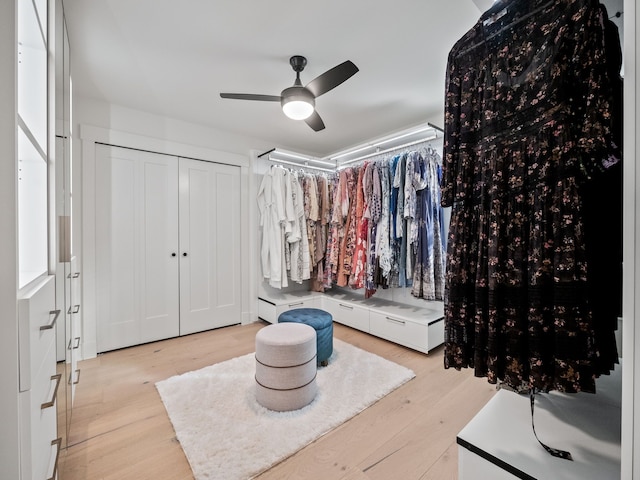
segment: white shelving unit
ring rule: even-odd
[[[18,0],[18,7],[18,199],[18,254],[19,281],[18,288],[22,288],[41,275],[48,271],[48,259],[48,119],[47,90],[48,86],[47,65],[48,60],[47,49],[47,1]]]
[[[20,480],[57,479],[57,466],[62,443],[57,430],[58,391],[67,381],[61,374],[56,374],[56,324],[61,315],[61,310],[56,308],[56,284],[54,275],[49,275],[50,223],[50,199],[55,188],[50,179],[49,60],[54,57],[49,55],[49,0],[17,0],[17,113],[15,121],[17,134],[17,281],[19,377],[18,394],[18,419],[20,427],[19,450]]]

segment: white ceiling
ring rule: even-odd
[[[372,2],[368,0],[269,0],[64,0],[72,51],[72,69],[75,94],[151,113],[207,126],[219,130],[265,140],[275,146],[322,157],[369,140],[427,122],[442,126],[445,70],[448,52],[453,45],[476,21],[492,0],[401,0]],[[361,69],[355,76],[317,100],[316,106],[326,125],[326,130],[314,132],[304,122],[291,120],[284,116],[278,103],[220,99],[219,92],[277,94],[294,82],[295,74],[289,65],[289,57],[295,54],[307,56],[308,64],[301,76],[303,84],[345,60],[352,60]]]

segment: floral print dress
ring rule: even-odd
[[[447,70],[445,108],[445,139],[441,204],[453,207],[448,240],[445,301],[445,368],[474,368],[476,376],[486,376],[491,384],[501,380],[511,386],[571,392],[595,392],[595,377],[611,368],[598,362],[601,350],[611,350],[610,337],[597,335],[588,295],[587,239],[584,234],[583,189],[620,158],[611,140],[611,85],[607,78],[602,15],[595,0],[516,0],[496,3],[450,51]]]

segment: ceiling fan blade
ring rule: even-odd
[[[279,96],[270,95],[250,94],[223,93],[222,93],[220,93],[220,98],[235,99],[246,100],[267,101],[281,102],[281,97]]]
[[[323,121],[315,109],[314,112],[307,118],[304,121],[316,132],[324,129],[326,127],[325,126]]]
[[[305,88],[307,88],[316,97],[320,96],[341,84],[359,71],[358,67],[350,61],[348,60],[320,75],[308,83]]]

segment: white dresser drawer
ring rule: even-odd
[[[321,301],[320,297],[317,293],[303,292],[291,292],[293,293],[281,294],[276,298],[258,298],[258,317],[261,319],[271,323],[276,323],[280,314],[286,311],[299,308],[320,308]]]
[[[51,342],[48,351],[44,353],[44,360],[40,369],[32,379],[32,388],[19,394],[21,414],[21,429],[24,433],[21,438],[21,457],[22,473],[21,480],[37,480],[51,478],[53,473],[59,446],[56,442],[57,434],[56,422],[57,418],[57,406],[54,401],[57,388],[66,380],[56,375],[55,348],[55,342]]]
[[[372,334],[418,350],[426,353],[427,349],[429,332],[427,322],[415,322],[401,317],[374,311],[370,311],[370,333]]]
[[[278,305],[276,309],[276,321],[279,316],[284,312],[295,309],[304,308],[318,308],[320,303],[318,297],[312,297],[314,298],[297,299],[281,305]]]
[[[343,301],[326,296],[323,300],[324,309],[332,315],[334,321],[368,333],[370,329],[369,309],[355,305],[347,301]]]
[[[21,392],[31,389],[32,380],[40,369],[44,358],[55,338],[55,323],[60,312],[54,311],[55,303],[55,287],[54,276],[47,276],[37,281],[20,294],[18,301],[19,321],[19,345],[20,381],[19,389]],[[55,366],[55,356],[52,362]]]
[[[276,323],[277,319],[276,310],[277,306],[275,304],[261,298],[258,298],[258,317],[261,319],[270,323]]]

